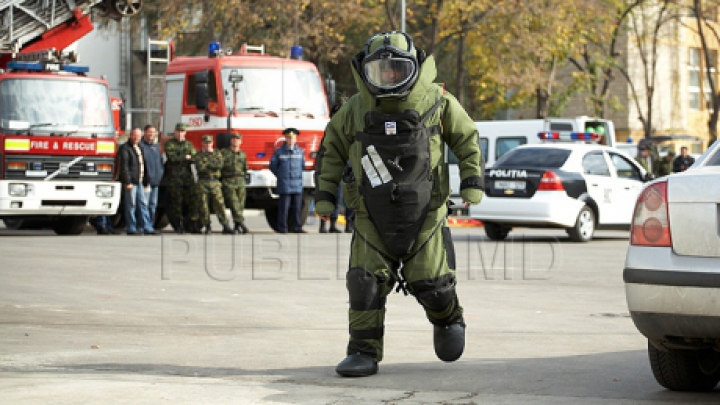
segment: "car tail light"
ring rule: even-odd
[[[672,247],[672,242],[670,232],[667,197],[667,180],[649,185],[639,196],[636,204],[631,227],[631,245],[662,247]]]
[[[552,171],[546,171],[540,180],[540,183],[537,190],[540,191],[565,191],[564,187],[561,180],[557,174]]]

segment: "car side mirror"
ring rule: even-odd
[[[655,175],[651,173],[645,173],[643,180],[645,182],[651,181],[651,180],[655,179]]]

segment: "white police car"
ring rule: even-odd
[[[592,239],[595,229],[629,229],[636,200],[644,184],[649,178],[644,169],[633,159],[618,149],[595,144],[578,143],[593,139],[596,134],[584,133],[555,133],[539,133],[540,137],[568,141],[519,146],[501,157],[492,168],[485,170],[485,196],[479,205],[471,207],[469,215],[483,222],[487,236],[494,240],[504,240],[513,227],[565,228],[572,241],[586,242]]]

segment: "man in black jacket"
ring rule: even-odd
[[[122,185],[124,202],[124,215],[126,226],[127,235],[142,235],[145,225],[143,220],[144,214],[147,210],[144,196],[143,181],[145,178],[145,166],[142,151],[139,143],[142,136],[142,132],[140,128],[134,128],[131,132],[128,141],[119,147],[120,162],[119,179]]]
[[[675,158],[673,165],[673,172],[681,172],[686,170],[694,163],[695,159],[688,154],[688,148],[684,145],[680,150],[680,155]]]

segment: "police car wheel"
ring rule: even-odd
[[[678,391],[691,391],[700,392],[713,390],[720,380],[720,353],[711,349],[692,350],[688,349],[669,349],[662,351],[656,348],[652,343],[648,342],[648,354],[652,371],[657,382],[662,386],[668,389]]]
[[[492,240],[505,240],[510,231],[512,227],[505,226],[495,223],[490,222],[488,223],[483,223],[485,230],[486,235]]]
[[[575,242],[587,242],[592,239],[595,228],[595,215],[591,208],[585,205],[580,211],[577,217],[575,225],[571,228],[566,229],[571,240]]]

